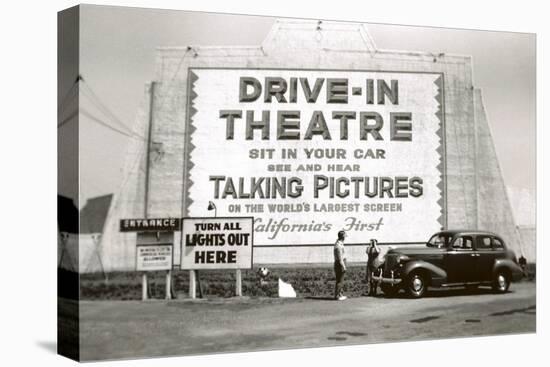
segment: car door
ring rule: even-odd
[[[506,258],[506,249],[502,240],[503,239],[501,239],[497,237],[493,237],[492,244],[494,255],[495,260],[497,259]]]
[[[493,237],[488,235],[477,235],[475,242],[475,253],[477,254],[475,268],[475,276],[471,281],[479,281],[481,282],[490,281],[492,276],[492,271],[495,259],[495,252],[492,247]]]
[[[475,268],[477,255],[475,254],[473,246],[473,240],[472,236],[456,236],[453,240],[445,256],[445,266],[447,273],[447,283],[463,283],[472,281],[475,277]]]

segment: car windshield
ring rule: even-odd
[[[428,247],[443,248],[447,247],[450,241],[451,237],[450,235],[442,233],[437,233],[431,237],[427,244]]]

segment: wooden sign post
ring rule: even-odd
[[[195,299],[196,297],[196,275],[194,270],[190,270],[189,273],[189,296],[191,299]]]
[[[144,301],[148,299],[148,281],[147,274],[148,273],[144,272],[142,274],[142,301]]]
[[[172,287],[171,283],[172,275],[172,270],[168,270],[166,274],[165,287],[165,298],[166,300],[170,300],[172,297]]]
[[[242,276],[241,269],[237,269],[236,272],[236,289],[235,293],[238,297],[242,296]]]

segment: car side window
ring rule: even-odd
[[[501,240],[497,238],[493,238],[493,249],[497,250],[501,250],[505,247],[504,246]]]
[[[472,244],[473,242],[472,237],[466,236],[462,236],[455,239],[452,246],[454,249],[471,250],[472,248]]]
[[[476,249],[479,250],[490,250],[492,245],[491,243],[492,241],[491,237],[485,236],[479,236],[477,239],[476,245]]]

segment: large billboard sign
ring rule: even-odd
[[[426,234],[439,230],[445,222],[443,77],[440,73],[322,70],[201,68],[189,68],[187,134],[184,165],[184,206],[187,216],[201,216],[210,201],[215,203],[219,213],[229,216],[254,216],[255,245],[307,245],[332,243],[336,232],[341,229],[348,230],[350,243],[364,243],[370,238],[376,238],[381,242],[425,241]]]

